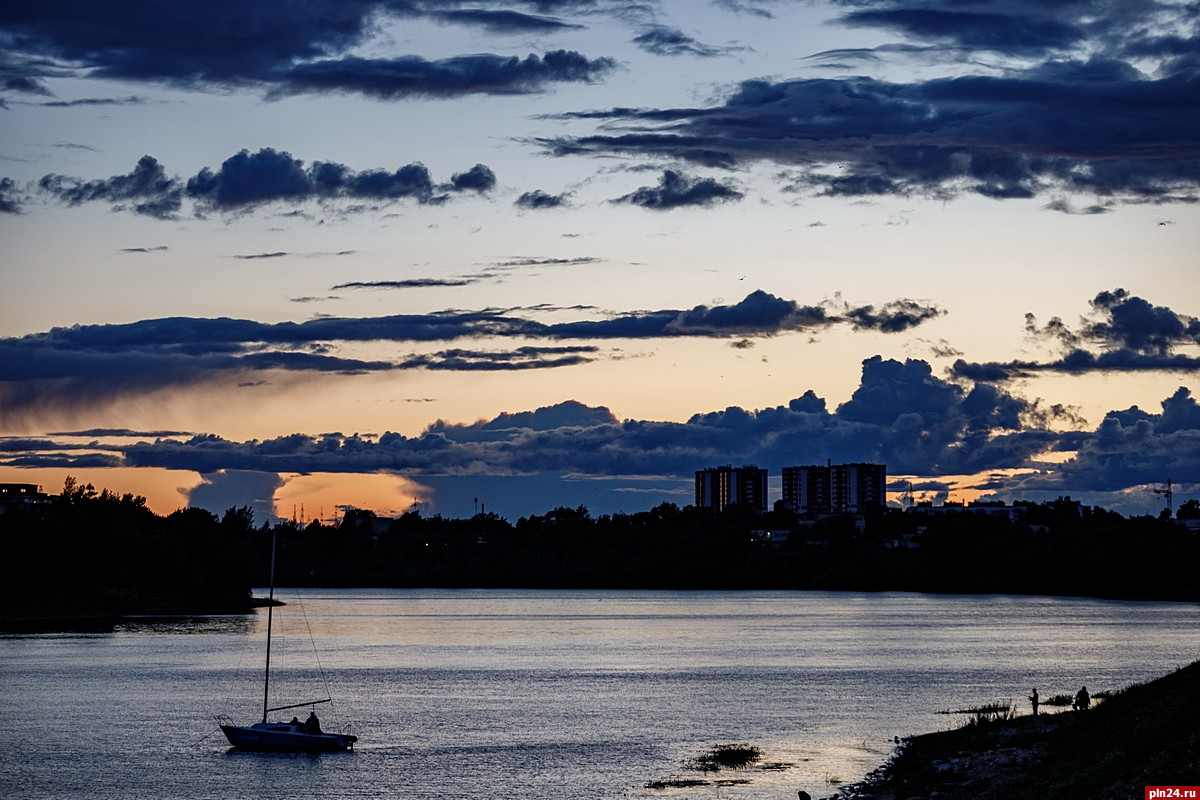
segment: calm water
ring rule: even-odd
[[[271,705],[326,697],[313,645],[336,704],[318,708],[327,730],[351,720],[361,740],[354,753],[306,756],[230,753],[214,719],[221,712],[250,723],[261,713],[261,670],[265,615],[124,625],[112,634],[0,636],[0,673],[6,723],[0,731],[0,784],[8,798],[362,797],[519,799],[604,798],[794,798],[799,788],[821,797],[879,765],[892,750],[892,737],[956,726],[962,719],[934,712],[1005,700],[1020,704],[1034,685],[1044,698],[1087,685],[1092,692],[1144,682],[1200,657],[1200,606],[1040,598],[793,592],[608,592],[600,591],[276,590],[289,605],[278,617]],[[754,743],[776,767],[715,775],[742,782],[654,791],[645,783],[674,776],[697,777],[683,763],[717,743]]]

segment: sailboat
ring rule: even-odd
[[[238,750],[265,752],[301,752],[306,753],[351,750],[358,737],[348,732],[334,733],[322,731],[315,713],[315,705],[332,702],[331,698],[273,707],[269,707],[270,659],[274,600],[275,538],[273,533],[269,601],[262,720],[247,726],[234,725],[227,717],[220,720],[220,727],[231,745]],[[304,723],[294,716],[290,722],[269,722],[269,713],[312,706],[314,710]]]

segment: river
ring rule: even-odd
[[[1147,681],[1193,661],[1200,655],[1200,607],[1189,604],[1007,596],[939,596],[902,593],[276,589],[282,601],[272,652],[272,706],[333,696],[334,704],[316,706],[326,730],[350,723],[361,739],[353,752],[309,756],[232,753],[217,728],[218,713],[249,723],[261,716],[265,615],[129,621],[110,633],[0,636],[0,669],[6,721],[0,732],[0,783],[13,798],[462,798],[497,800],[692,798],[750,800],[828,795],[887,760],[895,737],[958,726],[964,718],[940,712],[1005,701],[1027,714],[1029,690],[1036,686],[1043,699],[1087,686],[1093,694]],[[746,743],[761,749],[766,767],[700,774],[686,764],[717,744]],[[683,787],[679,779],[707,782]]]

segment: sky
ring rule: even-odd
[[[782,466],[869,461],[888,465],[889,499],[1048,501],[1064,495],[1132,515],[1163,511],[1200,493],[1200,3],[1169,0],[308,0],[304,3],[46,0],[0,5],[0,250],[5,298],[0,323],[0,481],[35,483],[56,494],[68,474],[103,489],[144,495],[153,509],[252,507],[257,518],[333,519],[347,507],[461,517],[488,510],[512,520],[567,505],[605,514],[692,503],[694,470],[726,464],[767,467],[775,499]]]

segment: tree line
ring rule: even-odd
[[[14,509],[0,516],[3,579],[0,583],[0,621],[105,615],[245,612],[252,606],[251,587],[268,584],[273,538],[277,543],[276,585],[298,586],[736,589],[802,589],[1068,595],[1139,599],[1199,600],[1200,537],[1168,518],[1132,517],[1067,502],[1032,504],[1015,520],[964,511],[926,515],[890,509],[867,515],[804,519],[781,509],[762,516],[734,507],[722,512],[667,503],[643,512],[594,516],[584,507],[555,509],[512,522],[491,513],[460,519],[409,513],[390,521],[364,511],[349,511],[335,524],[255,523],[251,508],[230,508],[220,517],[200,508],[186,508],[161,517],[147,507],[145,498],[82,486],[69,478],[55,503],[32,510]]]

